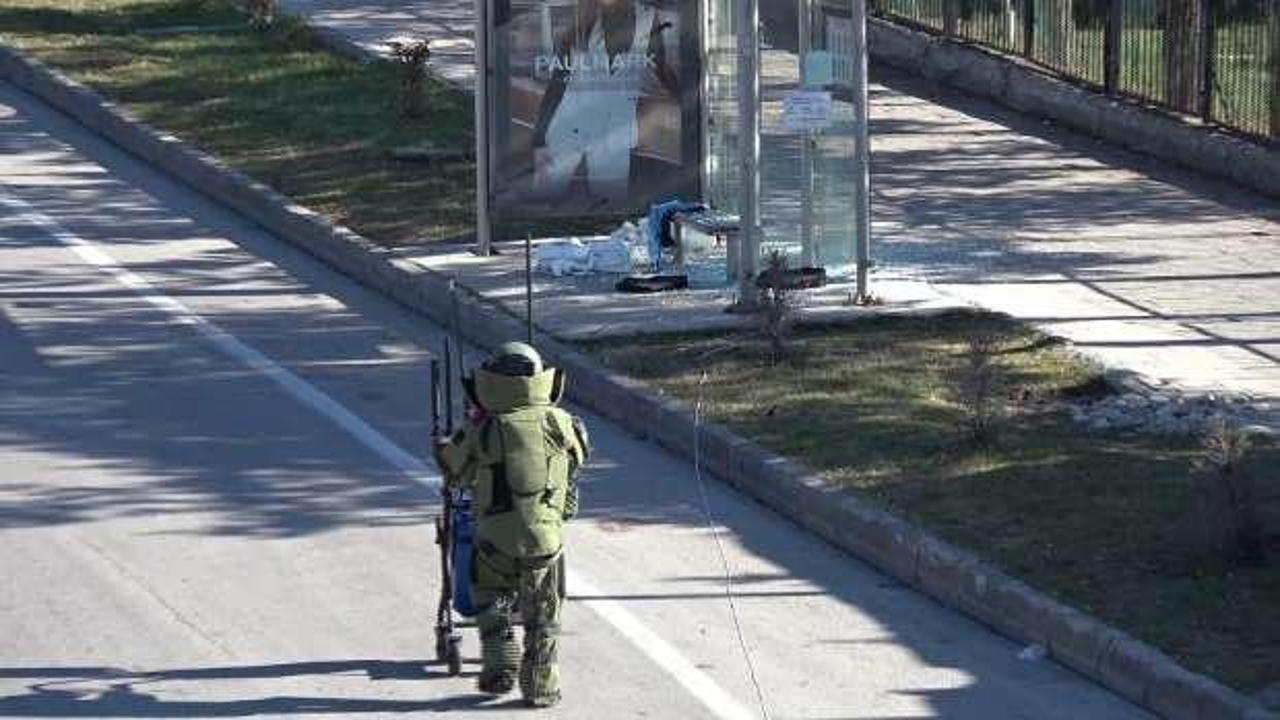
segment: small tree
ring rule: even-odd
[[[394,41],[389,44],[392,56],[400,62],[402,67],[401,92],[401,111],[405,117],[420,117],[425,111],[424,89],[426,77],[426,66],[431,54],[428,40],[423,39],[411,41]]]
[[[1219,417],[1213,421],[1204,439],[1201,455],[1193,464],[1197,506],[1193,518],[1201,533],[1202,549],[1218,559],[1233,565],[1261,565],[1264,559],[1263,538],[1254,479],[1243,466],[1243,460],[1249,448],[1249,440],[1245,434]]]
[[[255,28],[261,30],[269,28],[273,23],[275,18],[276,4],[276,0],[247,0],[246,8],[248,12],[251,25]]]
[[[787,277],[788,263],[785,255],[774,250],[770,255],[762,277],[761,301],[760,306],[762,329],[770,344],[770,362],[776,365],[786,354],[786,344],[794,314],[794,298],[789,287]]]
[[[958,372],[954,392],[965,417],[964,422],[969,442],[976,446],[987,447],[994,443],[998,435],[1000,416],[1000,409],[997,394],[1003,382],[1000,369],[995,357],[998,346],[998,336],[994,329],[981,324],[971,332],[966,343],[965,361]]]

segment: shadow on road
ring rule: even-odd
[[[149,672],[134,672],[106,667],[64,667],[0,668],[0,679],[36,680],[25,694],[0,697],[0,717],[86,717],[103,718],[126,717],[153,718],[245,717],[259,715],[283,715],[442,712],[502,708],[508,704],[483,695],[469,695],[427,700],[406,700],[282,695],[240,700],[165,700],[145,690],[147,685],[188,681],[259,680],[325,675],[363,676],[370,681],[402,680],[413,681],[443,676],[443,671],[433,674],[425,661],[354,660],[293,663],[254,666],[197,668]]]

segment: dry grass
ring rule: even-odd
[[[789,337],[787,361],[775,366],[768,340],[755,333],[665,337],[601,344],[590,349],[606,363],[690,403],[703,392],[708,416],[776,451],[799,458],[829,478],[984,555],[1013,574],[1160,647],[1190,667],[1245,690],[1255,690],[1280,675],[1280,566],[1225,569],[1188,550],[1182,530],[1198,506],[1190,466],[1201,451],[1195,442],[1135,436],[1088,436],[1061,414],[1049,411],[1049,399],[1099,388],[1097,370],[1056,347],[1052,341],[1003,319],[963,314],[927,320],[883,319],[841,328],[800,328]],[[991,389],[990,410],[1003,417],[999,442],[982,447],[970,442],[970,414],[958,399],[957,384],[971,360],[970,337],[989,335],[1003,383]],[[1268,544],[1280,545],[1279,447],[1260,445],[1243,461],[1262,481],[1256,501],[1269,522]]]
[[[253,30],[247,16],[226,0],[0,0],[0,31],[5,39],[125,106],[142,119],[196,145],[306,205],[382,243],[394,245],[470,237],[473,233],[473,166],[468,160],[439,165],[409,164],[392,159],[394,148],[428,141],[440,147],[471,147],[471,100],[428,77],[420,90],[424,111],[414,118],[401,113],[401,69],[391,62],[366,65],[332,55],[316,45],[306,27],[278,16],[268,28]]]
[[[391,155],[396,148],[427,145],[468,150],[474,146],[471,97],[418,72],[412,76],[417,87],[405,87],[413,63],[382,62],[366,65],[332,54],[316,43],[306,26],[277,14],[271,23],[255,23],[230,0],[0,0],[0,37],[120,103],[142,119],[204,149],[307,206],[389,247],[473,239],[475,234],[475,169],[472,160],[429,163],[396,161]],[[552,220],[499,222],[495,237],[603,233],[616,227],[621,218],[558,218]]]

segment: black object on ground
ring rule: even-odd
[[[619,292],[636,293],[653,293],[674,290],[687,289],[689,285],[687,275],[651,275],[647,276],[637,276],[625,278],[617,283],[616,288]]]

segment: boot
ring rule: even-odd
[[[512,691],[515,685],[515,678],[512,673],[506,670],[500,670],[492,672],[482,672],[477,681],[477,688],[479,692],[492,695],[504,695]]]
[[[555,706],[561,699],[561,693],[559,687],[558,668],[554,665],[534,665],[526,660],[521,668],[520,677],[520,688],[526,707],[535,708],[545,708]]]

